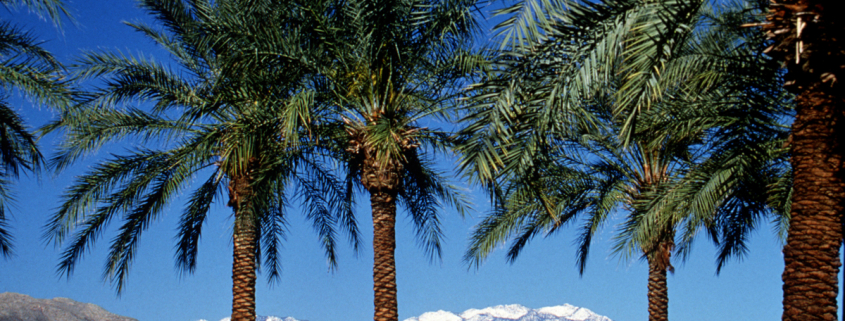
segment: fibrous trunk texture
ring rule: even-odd
[[[786,245],[784,249],[785,269],[783,274],[784,306],[783,320],[836,320],[837,311],[838,275],[840,265],[839,250],[842,239],[842,215],[845,211],[845,172],[843,168],[845,153],[842,142],[845,137],[845,117],[841,99],[826,89],[829,85],[820,83],[801,92],[796,100],[797,113],[792,130],[792,161],[794,177],[794,187],[789,231]]]
[[[396,198],[401,187],[401,174],[404,166],[397,160],[379,160],[372,156],[377,154],[373,151],[367,151],[362,170],[362,183],[370,194],[374,228],[374,265],[373,269],[374,289],[374,321],[398,321],[397,288],[396,282],[395,245]]]
[[[845,54],[845,29],[843,25],[841,0],[771,0],[767,17],[763,28],[772,43],[766,50],[770,56],[783,62],[787,72],[785,77],[787,88],[796,94],[796,116],[792,128],[793,194],[790,225],[784,253],[785,267],[783,275],[783,320],[836,320],[838,283],[837,274],[841,264],[838,257],[842,236],[842,215],[845,208],[845,175],[843,171],[843,139],[845,139],[842,86]]]
[[[395,222],[396,206],[395,195],[387,192],[377,192],[371,194],[371,200],[374,229],[374,266],[373,270],[374,286],[374,303],[375,307],[374,320],[379,321],[398,321],[398,316],[395,255]]]
[[[235,223],[233,239],[233,269],[232,273],[233,287],[232,321],[254,321],[256,317],[255,306],[256,262],[257,237],[255,223],[250,203],[251,191],[248,178],[242,177],[232,179],[230,186],[231,199],[229,205],[233,207],[235,212]]]
[[[648,258],[649,268],[648,291],[648,301],[649,321],[668,321],[668,298],[667,275],[667,267],[659,259],[650,257]]]

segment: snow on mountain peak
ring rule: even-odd
[[[409,318],[404,321],[613,321],[607,317],[596,314],[590,310],[566,304],[558,306],[546,307],[538,309],[532,309],[516,304],[511,305],[502,305],[480,309],[469,309],[458,315],[451,312],[441,310],[436,312],[429,312],[425,313],[419,317]]]
[[[416,321],[464,321],[461,317],[447,311],[440,310],[435,312],[427,312],[421,315]]]
[[[569,304],[565,304],[560,306],[546,307],[538,309],[538,312],[542,313],[551,314],[559,317],[563,317],[570,316],[575,313],[575,311],[579,309],[579,307],[576,307]]]
[[[497,305],[499,306],[485,308],[480,310],[476,309],[469,309],[461,314],[462,319],[469,320],[481,316],[487,316],[497,318],[511,319],[516,320],[528,313],[530,309],[517,304],[510,305]]]
[[[409,318],[403,321],[612,321],[610,318],[596,314],[591,310],[567,304],[536,309],[531,309],[518,304],[502,305],[480,309],[469,309],[458,315],[451,312],[442,310],[424,313],[418,317]],[[270,316],[257,316],[255,321],[299,321],[291,317],[282,318]],[[219,321],[230,321],[230,318],[224,318]]]
[[[539,313],[544,313],[554,315],[560,317],[564,317],[570,320],[576,321],[580,321],[587,320],[591,317],[597,315],[589,309],[577,307],[567,304],[561,306],[547,307],[539,309],[538,310]]]

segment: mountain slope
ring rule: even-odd
[[[38,299],[22,294],[6,292],[7,293],[0,293],[0,321],[138,321],[134,319],[113,314],[94,304],[77,302],[68,298]]]

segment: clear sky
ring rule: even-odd
[[[231,313],[231,209],[217,203],[203,233],[196,274],[180,276],[173,260],[177,220],[184,203],[177,202],[144,234],[124,292],[119,298],[109,283],[102,280],[102,267],[116,224],[86,255],[71,278],[61,278],[55,273],[61,250],[41,239],[43,227],[59,203],[60,194],[72,181],[108,152],[120,152],[129,146],[115,146],[58,175],[45,173],[40,177],[22,177],[14,187],[18,199],[9,222],[15,237],[15,257],[0,260],[0,292],[17,292],[40,298],[64,297],[99,305],[112,312],[142,320],[220,320]],[[397,221],[397,257],[399,312],[401,321],[428,311],[445,310],[459,313],[467,309],[518,303],[534,309],[567,303],[587,308],[618,321],[647,321],[646,279],[647,263],[636,260],[622,262],[610,253],[610,240],[615,229],[612,221],[596,236],[585,274],[579,277],[575,264],[574,229],[566,229],[547,238],[534,240],[513,265],[505,262],[502,248],[478,269],[470,269],[461,261],[470,231],[488,207],[487,199],[474,188],[467,187],[476,209],[464,218],[449,210],[441,212],[446,237],[442,261],[431,263],[414,241],[410,220],[401,212]],[[364,250],[356,257],[347,246],[341,250],[339,270],[330,272],[314,232],[296,209],[290,209],[289,233],[283,252],[283,273],[281,281],[269,287],[263,274],[257,289],[257,312],[261,315],[290,316],[304,321],[372,320],[372,229],[367,198],[359,198],[358,216],[364,237]],[[778,320],[781,314],[783,260],[780,244],[769,226],[761,226],[753,236],[748,255],[741,262],[733,261],[716,277],[713,246],[701,239],[688,263],[675,262],[676,272],[669,277],[670,318],[680,321],[709,320]],[[64,24],[62,31],[22,9],[17,11],[0,7],[0,19],[30,28],[61,61],[69,63],[84,50],[114,50],[151,56],[160,61],[168,59],[147,39],[121,23],[148,19],[132,0],[78,0],[67,2],[79,25]],[[32,127],[40,126],[56,115],[48,108],[35,106],[12,91],[10,99]],[[42,151],[49,156],[57,138],[51,135],[41,140]],[[444,156],[440,164],[445,168],[453,168],[453,160]]]

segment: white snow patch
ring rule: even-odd
[[[593,312],[585,308],[580,308],[576,311],[575,315],[574,313],[571,317],[568,317],[573,320],[585,320],[590,317],[596,314],[593,313]]]
[[[579,308],[568,304],[563,305],[550,307],[545,307],[538,309],[538,312],[541,313],[554,315],[560,317],[569,317],[573,315]]]
[[[475,316],[481,315],[485,315],[497,318],[518,319],[528,313],[530,309],[517,304],[510,305],[501,305],[493,307],[489,307],[484,309],[470,309],[463,312],[460,316],[465,319],[469,319]]]
[[[420,321],[463,321],[463,319],[457,315],[451,312],[440,310],[435,312],[427,312],[421,315],[417,320]]]

